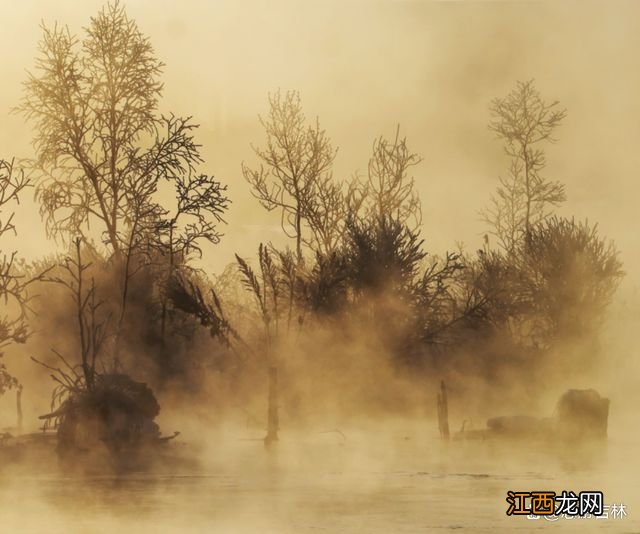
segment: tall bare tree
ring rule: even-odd
[[[546,102],[536,88],[533,79],[525,82],[517,82],[516,86],[506,97],[493,99],[490,106],[491,117],[489,128],[505,143],[504,150],[510,160],[509,175],[500,179],[500,183],[488,209],[482,212],[483,219],[489,224],[501,247],[510,252],[514,251],[520,239],[531,235],[532,227],[550,216],[552,208],[566,200],[565,187],[560,182],[547,179],[542,174],[547,164],[545,152],[541,145],[554,142],[553,132],[566,116],[566,110],[559,107],[559,101]]]
[[[269,95],[270,108],[266,117],[260,117],[260,121],[266,132],[266,148],[253,147],[261,165],[254,169],[243,163],[242,170],[245,178],[251,185],[253,194],[268,211],[280,210],[283,231],[296,242],[296,253],[299,261],[302,257],[303,233],[305,223],[314,209],[320,209],[317,204],[312,209],[312,202],[317,201],[316,195],[319,188],[328,187],[325,192],[330,199],[337,192],[331,189],[331,169],[336,153],[325,131],[321,129],[317,118],[315,123],[308,124],[302,109],[299,92],[289,91],[283,94],[279,92]]]
[[[189,121],[172,117],[158,117],[157,107],[162,88],[159,78],[163,65],[155,56],[151,44],[117,1],[109,4],[91,20],[81,41],[65,27],[44,27],[34,71],[28,74],[23,100],[17,109],[36,124],[34,143],[37,157],[33,164],[40,174],[37,193],[50,235],[57,237],[85,235],[90,223],[98,226],[110,251],[120,258],[132,224],[132,188],[138,183],[190,170],[200,159],[189,133]]]
[[[198,173],[197,168],[203,161],[193,135],[196,125],[188,118],[158,115],[157,109],[163,86],[159,80],[164,65],[156,58],[150,43],[117,0],[92,17],[82,40],[71,34],[67,27],[44,27],[35,69],[26,80],[24,97],[18,109],[34,122],[36,127],[35,144],[37,158],[33,163],[40,176],[36,191],[49,234],[64,239],[86,236],[89,229],[97,229],[114,259],[114,268],[121,272],[121,298],[114,358],[118,358],[120,333],[124,322],[131,279],[148,263],[167,229],[171,237],[171,249],[198,250],[196,243],[202,238],[216,242],[220,237],[214,227],[227,203],[221,192],[224,188],[211,177]],[[178,214],[174,217],[155,200],[160,181],[168,181],[177,190]],[[178,218],[192,217],[174,244],[174,232]]]

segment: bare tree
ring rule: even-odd
[[[189,174],[176,174],[170,178],[175,188],[177,204],[172,214],[168,210],[160,219],[153,244],[163,254],[168,254],[166,284],[167,288],[175,273],[177,262],[184,264],[191,253],[202,256],[201,241],[217,244],[221,237],[217,224],[225,222],[223,216],[230,202],[226,195],[226,187],[212,177],[204,174],[197,175]],[[163,340],[165,335],[168,299],[166,289],[162,297],[161,333]]]
[[[141,271],[153,263],[153,249],[151,241],[156,239],[155,231],[162,217],[166,214],[166,210],[157,203],[151,200],[157,191],[158,181],[153,177],[145,177],[135,176],[127,179],[127,201],[131,210],[129,215],[130,229],[121,246],[124,251],[124,258],[122,269],[120,308],[114,355],[115,361],[119,359],[120,340],[126,316],[129,288],[133,278]]]
[[[398,125],[395,136],[391,141],[381,136],[373,142],[373,152],[368,164],[368,170],[366,180],[366,208],[369,216],[377,220],[383,220],[387,217],[392,217],[403,224],[407,224],[414,230],[418,228],[422,221],[420,200],[415,188],[415,181],[409,174],[409,170],[423,160],[418,155],[410,151],[406,142],[406,137],[400,138],[400,129]]]
[[[89,228],[98,228],[114,259],[114,268],[123,275],[120,280],[120,303],[115,355],[117,359],[120,336],[125,317],[131,279],[148,264],[166,232],[170,234],[172,259],[176,247],[184,251],[199,250],[196,243],[202,238],[215,242],[220,238],[214,223],[204,215],[210,215],[218,222],[227,202],[221,192],[225,189],[212,178],[198,173],[196,168],[203,162],[192,132],[198,127],[191,122],[191,117],[159,116],[156,111],[162,88],[159,78],[163,65],[155,56],[151,44],[117,1],[109,4],[92,19],[81,42],[66,28],[44,28],[35,72],[30,74],[25,85],[25,95],[18,109],[36,123],[35,145],[37,156],[34,166],[40,176],[36,191],[49,234],[55,237],[84,236]],[[161,181],[169,181],[177,189],[178,212],[174,217],[154,199]],[[177,219],[187,217],[192,219],[173,240]]]
[[[197,146],[193,144],[188,120],[156,116],[156,110],[162,87],[159,78],[163,65],[155,56],[151,44],[117,1],[109,4],[91,20],[82,40],[71,34],[67,27],[44,27],[35,68],[25,83],[25,94],[18,110],[35,123],[36,131],[34,141],[37,157],[33,164],[40,176],[36,191],[49,234],[56,237],[84,235],[90,223],[96,224],[110,250],[119,258],[131,229],[132,199],[141,200],[131,189],[132,184],[184,172],[198,162]]]
[[[260,117],[260,121],[266,132],[266,146],[262,149],[253,147],[260,162],[259,168],[253,169],[243,163],[242,168],[245,179],[252,185],[253,194],[268,211],[280,210],[283,231],[296,242],[296,253],[299,261],[302,257],[303,226],[314,210],[317,218],[319,207],[317,203],[313,208],[311,202],[321,202],[316,196],[319,189],[329,187],[324,193],[328,199],[336,194],[336,190],[332,189],[330,175],[336,152],[325,132],[320,127],[317,119],[313,125],[307,124],[301,105],[299,94],[293,90],[283,94],[278,92],[269,96],[270,109],[266,117]]]
[[[356,216],[360,211],[367,197],[367,190],[356,177],[346,182],[338,182],[329,175],[320,179],[314,193],[308,200],[305,212],[305,218],[311,232],[310,236],[303,239],[304,243],[315,252],[327,256],[335,252],[345,236],[348,218]]]
[[[102,311],[103,302],[97,299],[95,282],[92,278],[89,285],[85,279],[87,270],[91,267],[91,263],[83,263],[81,251],[82,238],[75,238],[74,243],[74,256],[67,256],[62,266],[69,277],[62,278],[58,276],[52,277],[48,281],[60,284],[67,288],[74,301],[78,331],[78,337],[80,360],[84,385],[89,392],[93,389],[97,368],[104,344],[108,336],[108,328],[110,320],[110,313]],[[56,352],[59,358],[64,361],[62,356]]]
[[[11,317],[6,311],[0,318],[0,348],[14,342],[20,343],[25,341],[27,332],[24,320],[24,310],[23,283],[21,277],[14,272],[14,264],[16,253],[14,252],[8,255],[4,252],[0,264],[0,297],[7,311],[12,304],[19,309],[18,317]],[[22,172],[17,174],[13,172],[13,161],[0,160],[0,215],[4,215],[3,211],[10,203],[18,203],[20,192],[29,185]],[[4,363],[0,363],[0,394],[4,393],[6,389],[17,386],[17,380],[9,374]],[[8,233],[16,233],[13,221],[14,214],[12,213],[0,220],[0,237]]]
[[[161,439],[159,429],[153,421],[160,409],[158,402],[150,388],[146,384],[136,382],[113,366],[109,368],[104,361],[106,342],[111,336],[111,313],[106,309],[105,302],[98,299],[96,286],[92,277],[89,285],[87,281],[92,263],[83,261],[81,252],[82,238],[78,237],[74,241],[74,252],[66,258],[61,266],[65,275],[52,277],[47,280],[64,286],[72,298],[77,328],[77,357],[67,358],[53,348],[60,364],[59,368],[31,357],[37,363],[50,371],[50,375],[56,384],[52,396],[50,413],[40,416],[46,428],[54,427],[57,431],[57,453],[64,462],[92,461],[81,452],[98,451],[105,448],[117,461],[121,454],[130,455],[132,450],[141,446],[165,441],[176,437],[179,433]]]
[[[566,110],[559,107],[559,101],[545,102],[535,87],[533,79],[525,82],[517,82],[516,87],[506,97],[493,100],[490,106],[491,118],[489,127],[505,144],[504,150],[511,160],[508,177],[501,178],[497,191],[491,200],[491,206],[482,213],[482,217],[491,227],[501,246],[512,253],[520,238],[529,236],[533,226],[549,217],[551,207],[556,206],[566,200],[564,184],[546,179],[542,174],[547,164],[545,153],[541,146],[544,142],[554,142],[553,132],[566,116]]]
[[[29,278],[16,267],[17,252],[6,253],[3,250],[0,254],[0,300],[4,309],[0,315],[0,349],[12,343],[24,343],[29,335],[26,322],[26,314],[28,310],[29,297],[26,292],[28,286],[42,277],[45,273]],[[0,238],[8,234],[16,234],[16,228],[14,222],[14,213],[5,214],[4,212],[9,206],[19,204],[19,196],[30,184],[23,171],[15,168],[14,161],[0,160]],[[9,374],[4,364],[0,361],[0,395],[7,389],[18,385],[17,380]]]

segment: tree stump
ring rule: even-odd
[[[448,405],[446,385],[445,386],[444,380],[441,380],[440,387],[440,391],[437,396],[437,408],[439,429],[441,438],[448,442],[450,437],[448,415]]]

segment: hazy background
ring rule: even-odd
[[[568,117],[558,131],[559,144],[549,149],[547,174],[567,184],[568,200],[560,213],[599,222],[601,233],[617,240],[628,274],[624,289],[636,288],[636,225],[637,170],[640,166],[638,139],[640,79],[636,55],[640,44],[640,2],[559,2],[281,1],[187,0],[183,2],[130,0],[123,3],[165,63],[163,111],[192,116],[202,125],[197,139],[202,143],[206,170],[228,184],[233,203],[221,245],[206,249],[203,261],[211,272],[231,261],[235,252],[251,255],[260,240],[282,240],[278,215],[266,213],[251,196],[239,168],[243,160],[252,161],[251,143],[262,144],[263,135],[256,116],[266,111],[267,93],[278,88],[300,90],[307,117],[318,116],[339,149],[334,175],[346,178],[359,169],[364,172],[374,136],[392,135],[398,122],[411,147],[425,158],[414,172],[422,199],[427,249],[440,253],[462,241],[472,250],[478,247],[483,229],[476,212],[485,205],[506,165],[499,145],[487,128],[489,100],[506,94],[518,80],[534,78],[544,98],[560,100],[568,109]],[[23,0],[19,2],[0,2],[2,60],[0,154],[4,157],[31,157],[31,130],[21,116],[9,114],[20,99],[25,70],[32,67],[40,32],[39,23],[61,21],[77,33],[105,2],[101,0],[75,1]],[[30,258],[55,249],[47,240],[35,208],[18,213],[20,253]]]
[[[283,242],[277,213],[268,214],[253,198],[239,168],[242,161],[254,162],[250,143],[262,144],[264,136],[256,116],[267,111],[267,93],[279,88],[299,90],[307,117],[317,116],[339,149],[334,172],[340,179],[366,167],[374,137],[393,135],[399,122],[410,148],[424,157],[414,174],[422,201],[426,250],[441,253],[462,241],[470,252],[479,247],[484,229],[478,217],[508,164],[487,125],[489,100],[506,95],[518,80],[533,78],[544,99],[559,99],[569,114],[558,130],[558,144],[548,148],[548,177],[565,182],[568,198],[559,213],[599,223],[601,234],[616,240],[627,273],[604,335],[607,371],[584,383],[565,375],[566,382],[541,392],[541,414],[550,414],[556,398],[567,387],[594,387],[611,399],[610,456],[597,473],[565,480],[555,464],[522,479],[509,476],[501,454],[491,468],[469,466],[465,461],[476,456],[462,449],[462,458],[441,455],[436,446],[436,425],[426,420],[411,442],[398,430],[400,445],[383,440],[371,442],[349,432],[349,445],[326,449],[325,444],[336,435],[312,434],[316,451],[305,457],[281,453],[296,475],[278,476],[278,462],[264,464],[260,441],[238,441],[236,434],[222,432],[211,440],[217,478],[184,486],[165,479],[153,480],[151,493],[145,480],[134,480],[131,486],[99,488],[78,505],[78,487],[65,481],[28,479],[18,496],[15,510],[3,510],[5,527],[40,529],[42,517],[48,518],[50,531],[68,532],[66,520],[86,505],[104,527],[130,525],[134,519],[157,531],[181,531],[173,523],[187,516],[207,526],[211,520],[197,515],[214,512],[222,517],[223,526],[240,530],[236,519],[243,513],[262,530],[284,531],[281,524],[321,525],[331,510],[334,530],[348,520],[361,525],[359,513],[374,509],[382,531],[399,531],[403,520],[433,528],[475,526],[478,520],[495,533],[494,517],[503,520],[507,488],[603,489],[610,498],[640,507],[637,485],[639,434],[637,333],[640,254],[636,245],[640,123],[640,2],[511,2],[343,1],[129,0],[124,3],[128,13],[151,40],[160,59],[166,63],[161,112],[192,116],[201,126],[198,137],[207,163],[202,169],[228,184],[232,204],[221,245],[205,248],[204,265],[210,274],[232,261],[234,253],[254,256],[259,241]],[[26,70],[32,68],[42,22],[67,24],[77,34],[105,2],[101,0],[0,0],[2,67],[0,85],[0,158],[31,157],[31,130],[22,117],[9,112],[21,97]],[[47,240],[34,202],[27,197],[15,216],[20,235],[10,243],[29,259],[60,250]],[[163,430],[181,429],[185,443],[203,429],[200,424],[191,431],[181,412],[179,421],[163,419]],[[471,408],[453,400],[451,428],[457,430]],[[27,396],[24,419],[34,425],[43,408]],[[14,423],[14,395],[5,395],[1,406],[6,425]],[[46,376],[21,354],[24,372]],[[4,500],[16,499],[15,488],[2,486]],[[473,510],[462,509],[467,495],[474,495]],[[113,491],[126,505],[110,505]],[[312,470],[318,457],[329,463]],[[227,455],[227,447],[240,450],[237,456]],[[178,509],[174,496],[185,494]],[[433,454],[427,461],[423,454],[430,447]],[[443,482],[440,472],[454,473]]]

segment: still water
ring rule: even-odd
[[[0,490],[0,528],[1,532],[42,533],[183,533],[192,533],[409,532],[445,532],[453,530],[480,532],[578,531],[640,532],[640,493],[638,479],[637,443],[611,439],[605,452],[587,463],[569,451],[559,455],[536,446],[456,442],[445,446],[432,436],[419,438],[403,433],[382,437],[381,433],[370,432],[357,434],[324,433],[298,440],[284,435],[275,450],[265,451],[260,441],[226,434],[199,454],[199,465],[163,466],[159,468],[120,476],[100,474],[64,475],[50,464],[37,470],[26,469],[19,474],[3,474]],[[506,491],[550,490],[560,493],[563,489],[576,491],[603,490],[606,503],[624,503],[626,516],[604,519],[533,519],[506,516]]]

